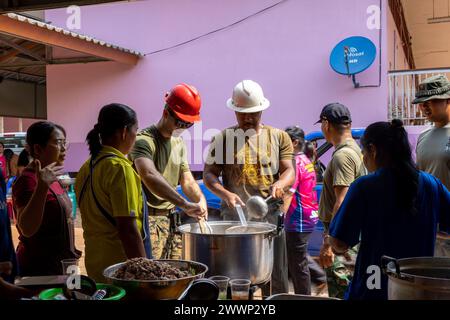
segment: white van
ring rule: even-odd
[[[10,133],[6,133],[0,134],[0,142],[4,144],[6,150],[7,149],[11,149],[15,154],[19,155],[21,151],[25,148],[26,142],[26,132],[12,132]]]

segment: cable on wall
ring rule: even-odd
[[[186,41],[179,43],[175,45],[154,51],[147,53],[144,54],[144,56],[152,55],[155,54],[175,48],[182,46],[189,43],[210,35],[224,30],[241,23],[253,17],[273,8],[289,0],[282,0],[274,4],[264,8],[254,13],[239,20],[228,25],[214,30],[201,35]]]

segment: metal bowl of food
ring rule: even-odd
[[[105,269],[103,273],[107,283],[115,285],[123,288],[127,291],[126,298],[130,300],[166,300],[177,299],[189,285],[195,279],[203,278],[208,270],[207,266],[198,262],[182,260],[152,260],[141,258],[129,260],[125,262],[113,265]]]

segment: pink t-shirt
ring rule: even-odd
[[[296,180],[291,190],[294,192],[291,204],[285,217],[285,230],[289,232],[313,232],[318,219],[318,207],[316,189],[316,173],[313,165],[307,156],[302,153],[295,155],[296,167]]]

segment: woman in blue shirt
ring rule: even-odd
[[[351,185],[343,203],[333,220],[330,227],[331,244],[336,254],[344,254],[348,248],[360,243],[360,247],[356,263],[354,277],[346,295],[346,299],[387,299],[387,277],[381,274],[381,288],[368,288],[367,281],[374,273],[367,270],[371,265],[380,267],[381,257],[385,255],[398,258],[433,256],[437,230],[439,223],[441,231],[450,232],[450,193],[437,178],[417,170],[412,158],[407,134],[400,120],[393,120],[392,123],[380,122],[370,125],[361,139],[365,165],[372,174],[360,178]]]
[[[15,275],[17,274],[17,266],[16,259],[11,233],[11,229],[9,217],[7,213],[6,206],[5,182],[1,170],[0,171],[0,300],[11,299],[18,299],[22,297],[32,297],[32,292],[13,285]]]
[[[3,276],[6,281],[13,282],[15,277],[17,273],[17,269],[16,256],[13,244],[11,233],[11,226],[9,218],[7,211],[6,196],[6,191],[5,181],[2,173],[0,170],[0,263],[5,262],[10,262],[12,267],[11,272],[8,276]]]

